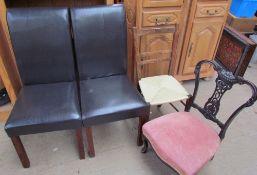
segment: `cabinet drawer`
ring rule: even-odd
[[[173,37],[174,33],[152,33],[154,34],[149,34],[141,36],[140,48],[140,52],[155,52],[171,50],[172,49]]]
[[[161,26],[170,25],[178,23],[180,18],[181,10],[153,10],[155,11],[144,10],[143,12],[142,21],[142,25],[143,27],[154,26]]]
[[[181,6],[183,4],[183,0],[143,0],[143,7],[161,7],[176,6]]]
[[[166,61],[168,60],[164,61],[159,61],[143,64],[140,66],[140,71],[141,75],[140,76],[141,78],[160,75],[165,75],[169,74],[169,71],[170,61]]]
[[[228,6],[228,3],[207,3],[209,4],[203,3],[199,3],[197,4],[196,17],[220,17],[225,16]]]

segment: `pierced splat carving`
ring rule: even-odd
[[[216,87],[214,92],[210,99],[209,98],[204,107],[204,109],[208,115],[209,117],[216,118],[216,116],[219,110],[220,105],[220,101],[222,97],[225,93],[226,91],[231,89],[233,85],[234,84],[230,83],[229,84],[223,80],[218,76],[218,78],[216,80]]]
[[[188,101],[186,106],[185,111],[189,111],[191,107],[193,107],[197,109],[203,114],[205,118],[210,120],[216,123],[221,129],[219,135],[221,139],[222,140],[225,136],[226,131],[229,126],[233,120],[238,114],[242,110],[246,107],[248,107],[254,104],[257,99],[257,87],[252,83],[246,80],[241,77],[235,77],[232,72],[225,70],[221,65],[216,62],[204,60],[199,62],[196,66],[195,71],[196,79],[195,83],[195,87],[193,95]],[[235,84],[243,85],[247,85],[251,88],[252,92],[252,95],[250,99],[246,102],[237,108],[227,120],[224,124],[216,118],[216,116],[219,110],[221,100],[226,91],[230,90]],[[198,90],[199,86],[200,72],[201,66],[204,64],[208,64],[212,65],[215,71],[217,71],[218,75],[216,79],[216,86],[214,92],[210,98],[208,99],[203,108],[198,105],[194,102],[197,95]]]

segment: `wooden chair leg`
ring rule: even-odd
[[[14,136],[16,137],[11,137],[12,142],[18,155],[21,162],[24,168],[29,168],[30,166],[30,162],[28,158],[27,154],[21,141],[19,136]]]
[[[142,136],[143,138],[142,129],[143,125],[149,120],[149,116],[144,116],[146,117],[139,117],[139,122],[138,131],[137,144],[138,146],[142,146],[143,145],[143,141]]]
[[[85,159],[85,154],[83,141],[82,130],[81,128],[76,130],[77,144],[78,142],[79,155],[80,159]]]
[[[215,155],[214,154],[210,161],[212,161],[214,159]]]
[[[94,148],[93,137],[92,129],[93,128],[89,127],[87,128],[86,129],[86,135],[87,139],[88,151],[88,155],[91,157],[95,157],[95,152]]]
[[[141,151],[142,153],[146,153],[148,149],[148,141],[144,136],[143,141],[144,145]]]

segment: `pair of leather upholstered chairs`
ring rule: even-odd
[[[138,145],[142,145],[142,125],[148,120],[150,107],[144,100],[140,94],[133,86],[126,76],[126,68],[127,56],[125,11],[123,5],[116,5],[112,6],[103,6],[87,8],[25,8],[9,9],[7,17],[11,39],[21,79],[23,83],[23,87],[14,106],[9,118],[5,126],[5,130],[12,141],[22,163],[23,167],[29,167],[30,163],[19,136],[23,135],[62,130],[75,129],[76,133],[80,158],[84,160],[85,156],[82,135],[82,127],[86,127],[86,134],[88,145],[89,156],[95,156],[93,143],[92,128],[93,125],[135,117],[139,117]]]

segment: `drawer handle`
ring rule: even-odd
[[[141,61],[145,60],[146,59],[146,55],[141,55]]]
[[[170,17],[166,16],[167,17],[163,16],[160,16],[162,17],[156,17],[155,21],[156,25],[165,25],[169,23],[170,21]]]
[[[207,14],[210,15],[216,15],[218,12],[218,10],[207,10]]]
[[[188,57],[192,56],[191,55],[192,50],[193,46],[194,43],[191,43],[190,46],[188,54]]]

